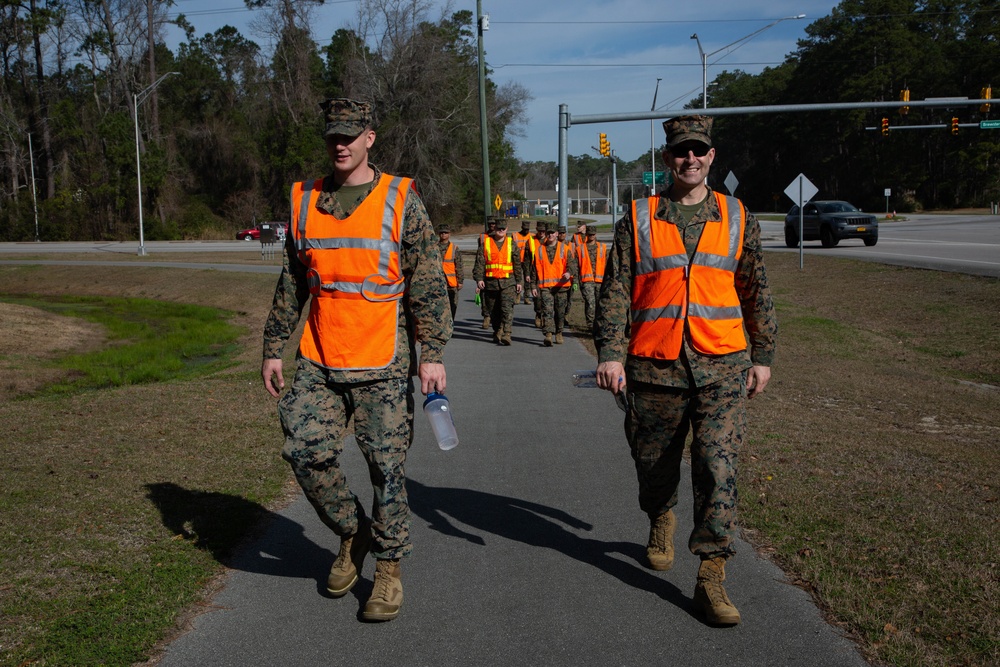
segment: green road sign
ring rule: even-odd
[[[655,184],[665,184],[665,171],[656,171],[655,174]],[[653,172],[643,172],[643,183],[646,185],[653,185]]]
[[[980,121],[979,129],[1000,129],[1000,120],[987,120],[985,121]]]

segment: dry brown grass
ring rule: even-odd
[[[747,537],[813,594],[832,619],[855,635],[872,660],[899,665],[991,665],[1000,662],[997,505],[1000,461],[1000,335],[994,321],[1000,312],[1000,281],[812,256],[802,272],[793,253],[767,255],[781,326],[779,353],[769,391],[751,403],[751,433],[741,463],[741,511]],[[69,398],[0,403],[0,425],[12,463],[0,479],[5,491],[38,511],[4,526],[3,572],[16,586],[0,587],[0,603],[23,595],[21,608],[49,610],[60,597],[81,598],[104,580],[91,566],[105,550],[148,561],[149,546],[197,540],[197,519],[168,527],[149,501],[147,484],[171,482],[192,493],[221,494],[266,503],[289,478],[277,455],[278,430],[273,404],[259,388],[260,329],[270,302],[275,276],[153,268],[0,267],[2,291],[137,296],[233,309],[248,332],[238,368],[200,380],[88,393]],[[0,644],[21,641],[42,621],[28,611],[0,626]],[[581,320],[577,297],[571,318]]]

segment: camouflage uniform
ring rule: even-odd
[[[321,520],[341,537],[355,534],[363,510],[356,495],[352,493],[338,463],[351,420],[357,443],[367,462],[374,491],[372,553],[379,559],[394,559],[407,555],[411,549],[409,538],[409,510],[405,489],[404,460],[412,440],[414,403],[410,378],[416,371],[416,342],[420,343],[420,363],[442,363],[444,347],[453,332],[442,262],[432,226],[420,196],[412,189],[407,194],[401,229],[400,267],[408,283],[399,318],[395,358],[386,368],[360,371],[339,371],[325,368],[299,357],[292,387],[279,401],[278,409],[286,440],[282,453]],[[281,358],[286,341],[293,333],[310,296],[306,280],[306,268],[295,251],[293,234],[287,236],[283,266],[264,331],[263,358]],[[332,178],[326,178],[316,206],[338,219],[345,219],[375,187],[381,177],[381,171],[369,163],[375,174],[372,184],[352,201],[342,201]]]
[[[516,285],[523,285],[523,271],[516,245],[511,238],[512,250],[511,254],[513,269],[511,276],[504,278],[485,278],[485,255],[481,242],[478,249],[473,271],[473,278],[475,282],[484,281],[484,287],[481,294],[486,314],[489,318],[496,338],[506,332],[508,336],[512,330],[514,305],[516,297]]]
[[[595,316],[597,299],[601,282],[583,282],[580,273],[580,264],[578,260],[578,269],[576,275],[576,280],[579,285],[584,304],[586,326],[588,330],[592,330]],[[600,244],[596,240],[596,227],[588,225],[588,233],[592,231],[595,233],[585,237],[581,252],[587,252],[591,266],[596,273],[597,269],[597,255]]]
[[[453,320],[457,311],[458,297],[464,281],[464,267],[460,250],[456,244],[453,254],[456,275],[458,283],[457,287],[447,287],[448,296],[450,305],[450,310]],[[439,242],[438,246],[440,255],[444,257],[448,247],[448,242]],[[442,227],[438,231],[439,233],[447,228]]]
[[[557,334],[564,330],[566,305],[571,287],[563,287],[543,288],[538,286],[539,298],[542,304],[543,329],[544,333]],[[570,250],[567,260],[566,271],[572,275],[578,272],[577,261],[574,253]],[[550,262],[555,258],[557,244],[540,246],[537,253],[545,252]],[[537,287],[538,279],[537,267],[534,262],[531,266],[532,281]],[[563,244],[563,250],[567,250],[566,244]]]
[[[628,356],[628,323],[634,271],[633,230],[630,211],[618,222],[598,303],[594,331],[600,362],[615,361],[625,364],[628,409],[624,427],[637,469],[640,508],[653,519],[676,505],[681,456],[689,427],[694,432],[691,453],[695,506],[695,526],[689,540],[689,550],[702,557],[729,556],[735,552],[732,543],[736,521],[736,481],[737,457],[745,428],[746,371],[753,365],[771,366],[774,357],[777,323],[764,267],[759,224],[751,214],[747,218],[742,254],[734,278],[750,343],[750,349],[715,357],[695,352],[686,332],[678,360],[664,360]],[[654,217],[678,226],[689,257],[694,253],[706,221],[721,219],[715,198],[710,191],[699,211],[687,223],[676,204],[663,196]]]

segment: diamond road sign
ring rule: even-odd
[[[804,203],[809,201],[818,192],[818,188],[813,184],[802,174],[795,178],[784,191],[784,192],[791,200],[801,207]]]
[[[979,129],[1000,129],[1000,120],[987,120],[985,121],[980,121]]]

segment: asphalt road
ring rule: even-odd
[[[642,566],[648,521],[638,508],[636,482],[622,427],[623,416],[608,393],[571,386],[572,371],[594,367],[594,360],[577,339],[568,336],[565,345],[544,348],[529,305],[516,306],[512,347],[495,347],[482,327],[470,280],[466,282],[454,337],[446,349],[448,391],[460,438],[458,448],[445,452],[437,449],[423,414],[417,414],[415,440],[407,462],[414,554],[403,562],[404,603],[399,619],[385,624],[364,624],[358,617],[372,586],[373,562],[367,561],[361,582],[344,599],[332,599],[325,594],[325,578],[339,543],[302,498],[272,517],[265,535],[233,561],[224,588],[193,621],[188,632],[167,646],[162,666],[331,665],[577,665],[722,664],[738,666],[865,665],[852,643],[827,624],[807,594],[787,581],[780,570],[741,542],[728,568],[727,588],[745,621],[732,629],[706,627],[691,607],[698,560],[685,549],[692,498],[686,481],[679,506],[678,559],[673,571],[657,574]],[[372,497],[360,453],[348,442],[346,457],[347,476],[366,503]]]

